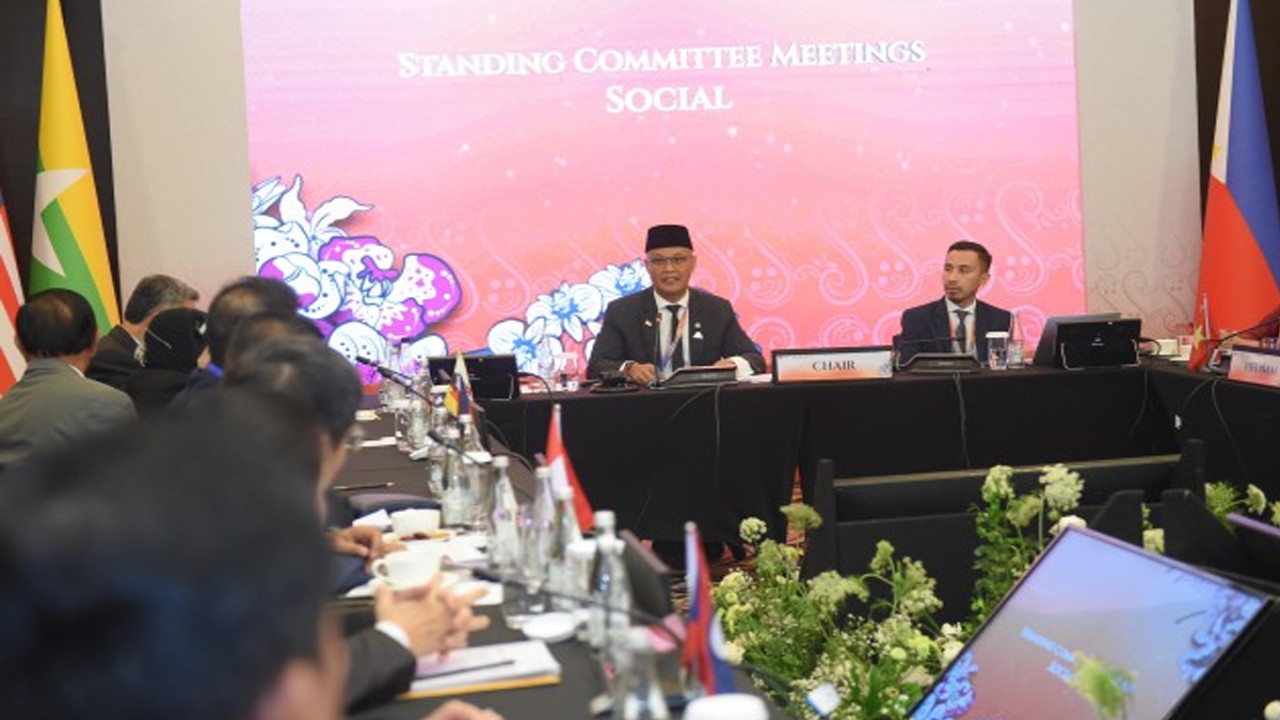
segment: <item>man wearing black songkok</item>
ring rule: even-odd
[[[653,283],[652,291],[642,291],[614,300],[608,306],[588,364],[588,377],[597,377],[608,371],[622,372],[633,383],[646,384],[668,376],[680,367],[717,365],[737,367],[739,377],[764,372],[765,364],[761,353],[742,328],[729,301],[710,293],[688,287],[697,262],[688,228],[680,225],[658,225],[648,229],[645,263]]]

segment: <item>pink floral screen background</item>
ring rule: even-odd
[[[939,297],[941,259],[949,242],[967,237],[985,243],[996,258],[983,299],[1018,312],[1027,336],[1036,337],[1046,315],[1083,311],[1084,287],[1071,0],[741,0],[558,1],[542,3],[406,0],[242,0],[258,273],[288,280],[301,294],[304,314],[319,322],[342,352],[385,357],[386,341],[410,340],[415,357],[484,349],[516,353],[524,369],[535,369],[539,353],[588,352],[608,301],[649,286],[640,258],[647,226],[675,221],[690,226],[700,263],[693,284],[732,299],[747,332],[768,352],[772,348],[884,344],[897,332],[900,310]]]

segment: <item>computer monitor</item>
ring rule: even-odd
[[[1119,312],[1106,312],[1089,314],[1054,316],[1047,319],[1041,336],[1035,352],[1033,362],[1037,365],[1060,367],[1061,363],[1058,347],[1058,329],[1060,325],[1069,323],[1117,320],[1121,317]]]
[[[519,398],[520,388],[518,367],[515,356],[510,354],[498,354],[494,355],[473,355],[463,356],[469,377],[473,397],[479,400],[514,400]],[[456,357],[431,357],[427,359],[430,376],[434,384],[446,384],[452,381],[456,361]]]
[[[1072,528],[1063,532],[1048,548],[913,709],[910,718],[1036,718],[1040,720],[1081,720],[1098,717],[1090,703],[1069,684],[1084,654],[1132,674],[1118,683],[1127,697],[1124,716],[1130,720],[1154,720],[1170,717],[1236,643],[1249,634],[1271,601],[1266,594],[1087,530]]]
[[[1235,529],[1235,535],[1244,554],[1248,565],[1247,574],[1253,577],[1280,584],[1280,528],[1243,515],[1232,513],[1225,518]]]

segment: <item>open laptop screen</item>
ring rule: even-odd
[[[1134,680],[1122,683],[1127,695],[1127,720],[1152,720],[1167,717],[1267,605],[1267,595],[1092,532],[1072,528],[1055,541],[985,623],[912,712],[912,719],[973,718],[1035,718],[1039,720],[1083,720],[1098,717],[1088,701],[1069,685],[1083,654],[1131,673]]]

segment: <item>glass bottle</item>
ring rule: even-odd
[[[444,448],[443,496],[441,502],[442,522],[446,527],[461,528],[468,527],[470,522],[471,496],[469,479],[458,453]],[[445,429],[444,438],[447,444],[454,448],[458,447],[460,436],[459,430],[453,426]]]
[[[505,456],[496,456],[493,461],[493,467],[495,480],[489,514],[488,533],[488,546],[490,566],[503,575],[513,574],[520,560],[520,551],[516,523],[514,494],[509,475],[509,459]]]
[[[553,591],[550,602],[555,609],[569,611],[578,606],[577,602],[565,596],[573,593],[568,581],[568,548],[582,538],[577,521],[574,506],[574,492],[572,487],[566,486],[556,487],[553,492],[556,504],[555,530],[549,555],[548,588]]]
[[[620,634],[615,651],[615,680],[612,713],[613,720],[667,720],[670,715],[658,678],[656,662],[656,652],[647,628],[635,627]]]

